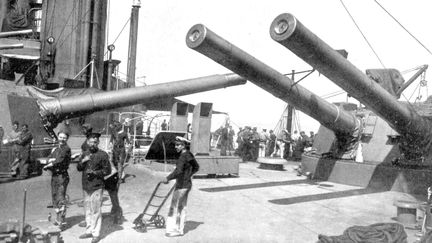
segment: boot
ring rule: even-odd
[[[59,209],[56,209],[56,221],[53,223],[56,225],[62,230],[65,228],[66,224],[66,219],[65,221],[66,215],[66,206],[62,205]]]

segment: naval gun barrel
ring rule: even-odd
[[[287,48],[314,68],[324,75],[361,102],[390,124],[399,134],[408,139],[408,144],[414,142],[417,149],[426,149],[430,143],[432,135],[431,124],[420,116],[414,109],[405,104],[401,103],[388,92],[378,84],[369,78],[361,71],[345,58],[309,30],[291,14],[285,13],[276,17],[273,21],[270,28],[270,35],[276,41]]]
[[[246,78],[251,82],[269,92],[278,98],[289,103],[320,122],[325,126],[334,131],[336,135],[351,135],[360,124],[353,115],[326,101],[298,84],[294,84],[292,80],[258,60],[252,56],[230,43],[210,30],[202,24],[197,24],[188,31],[186,38],[186,42],[188,47],[203,54],[218,63]]]
[[[44,100],[39,100],[38,102],[42,119],[47,130],[55,128],[59,122],[65,119],[73,118],[99,111],[106,110],[138,104],[142,104],[160,99],[169,98],[180,96],[238,85],[245,84],[247,80],[236,74],[225,74],[221,75],[213,75],[197,78],[171,82],[132,88],[89,94]]]

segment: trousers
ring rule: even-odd
[[[94,237],[99,237],[100,235],[101,228],[102,224],[102,211],[101,213],[102,203],[103,189],[101,188],[91,192],[84,191],[84,206],[85,210],[86,228],[86,233],[90,234]]]
[[[186,210],[188,195],[190,191],[190,188],[186,188],[184,189],[175,189],[173,193],[171,204],[170,206],[166,223],[166,233],[171,234],[177,234],[184,235],[184,228],[186,216]]]

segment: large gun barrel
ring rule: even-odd
[[[350,135],[358,128],[359,123],[353,115],[328,102],[299,85],[294,83],[292,80],[258,60],[252,56],[217,35],[203,25],[199,24],[192,27],[188,32],[186,38],[186,42],[188,47],[197,51],[212,59],[218,63],[246,78],[250,81],[279,98],[289,103],[310,116],[314,118],[333,131],[338,135]]]
[[[401,103],[377,83],[370,79],[362,72],[336,51],[309,30],[291,14],[285,13],[275,18],[270,27],[270,35],[276,41],[287,48],[350,94],[364,104],[379,116],[385,120],[400,134],[407,139],[407,143],[411,144],[418,149],[427,149],[431,141],[432,135],[431,124],[427,121],[418,115],[418,113],[408,105]]]
[[[169,98],[217,89],[238,85],[245,84],[247,80],[236,74],[226,74],[222,75],[214,75],[192,79],[178,81],[125,89],[84,95],[50,99],[38,101],[40,109],[40,114],[46,128],[51,129],[55,127],[59,121],[84,115],[99,111],[140,104],[160,99]]]

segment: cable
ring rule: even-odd
[[[418,66],[407,70],[401,71],[401,74],[405,74],[409,72],[411,72],[417,70],[418,70],[424,66],[425,65],[420,65],[422,66]]]
[[[353,17],[345,5],[342,0],[340,0],[341,3],[350,17],[353,22],[365,40],[366,41],[370,48],[373,52],[383,67],[384,69],[385,67],[385,66],[372,46],[357,24]]]
[[[78,26],[83,24],[82,22],[80,23],[75,25],[73,29],[71,31],[59,45],[60,46],[56,48],[61,48],[62,46],[71,34],[75,31]],[[87,15],[88,14],[90,13],[90,9],[88,9],[85,14],[84,13],[83,19],[85,19]]]
[[[70,13],[66,21],[63,26],[61,31],[58,37],[57,36],[57,40],[60,40],[61,37],[64,32],[65,29],[71,17],[74,12],[76,5],[76,0],[75,0],[73,4],[73,8],[70,12]]]
[[[325,95],[321,96],[321,98],[326,99],[330,98],[343,94],[347,93],[346,92],[342,90],[343,91],[339,91],[335,92]]]
[[[130,19],[130,16],[124,25],[119,33],[115,39],[112,44],[114,45],[117,40],[124,30],[127,25],[130,21],[131,17]],[[104,55],[105,56],[107,55],[108,51],[106,51]]]
[[[414,39],[430,54],[432,55],[432,52],[409,31],[392,15],[376,0],[374,0],[376,4],[377,4],[397,23]]]
[[[55,11],[56,5],[56,1],[54,0],[52,12],[51,19],[49,26],[49,30],[51,37],[53,34],[53,27],[52,27],[54,20]],[[48,2],[47,5],[48,7]]]

